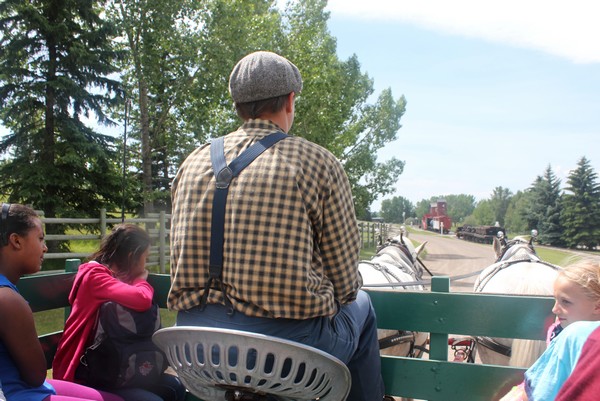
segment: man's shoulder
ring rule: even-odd
[[[302,137],[290,135],[286,140],[289,140],[289,143],[295,146],[309,150],[311,152],[316,152],[320,157],[324,157],[329,159],[333,159],[337,160],[334,154],[329,150],[321,145],[318,144]]]

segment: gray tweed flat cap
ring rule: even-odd
[[[229,83],[229,90],[233,100],[236,103],[244,103],[267,99],[288,94],[292,92],[299,93],[302,88],[302,79],[299,70],[295,65],[285,58],[272,52],[261,51],[257,51],[246,56],[240,60],[234,68],[230,76]]]

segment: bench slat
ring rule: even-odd
[[[552,297],[490,295],[486,294],[428,292],[384,291],[368,290],[377,314],[378,328],[397,329],[437,333],[446,333],[477,336],[485,336],[542,340],[546,337],[546,329],[555,317],[551,311],[554,301]]]
[[[427,360],[398,357],[382,356],[382,368],[386,391],[389,394],[432,401],[486,401],[497,399],[497,395],[506,393],[510,388],[523,380],[523,373],[526,369],[511,367]]]
[[[154,302],[157,303],[160,308],[167,308],[167,299],[170,288],[170,274],[162,274],[150,273],[147,280],[151,285],[154,289]]]
[[[75,273],[56,273],[54,274],[38,274],[24,277],[20,279],[17,285],[20,293],[29,303],[33,312],[45,311],[69,306],[68,297],[75,277]]]

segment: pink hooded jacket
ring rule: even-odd
[[[131,285],[118,280],[109,268],[92,260],[91,262],[80,265],[69,296],[69,301],[72,306],[72,310],[66,322],[63,334],[53,361],[53,378],[62,380],[75,381],[75,372],[79,364],[80,358],[91,340],[96,322],[99,308],[104,302],[112,301],[137,311],[144,311],[151,308],[154,290],[146,280],[136,279]]]

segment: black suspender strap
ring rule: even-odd
[[[227,165],[224,153],[224,137],[220,137],[212,141],[210,145],[211,160],[216,179],[216,188],[213,200],[212,209],[209,278],[204,290],[200,305],[201,311],[206,306],[208,295],[213,282],[217,282],[223,294],[226,305],[229,309],[228,314],[233,314],[234,310],[232,305],[224,290],[222,279],[224,234],[225,213],[229,186],[232,180],[239,175],[241,171],[251,163],[266,150],[289,135],[282,132],[275,132],[263,138],[240,154],[237,158]]]

